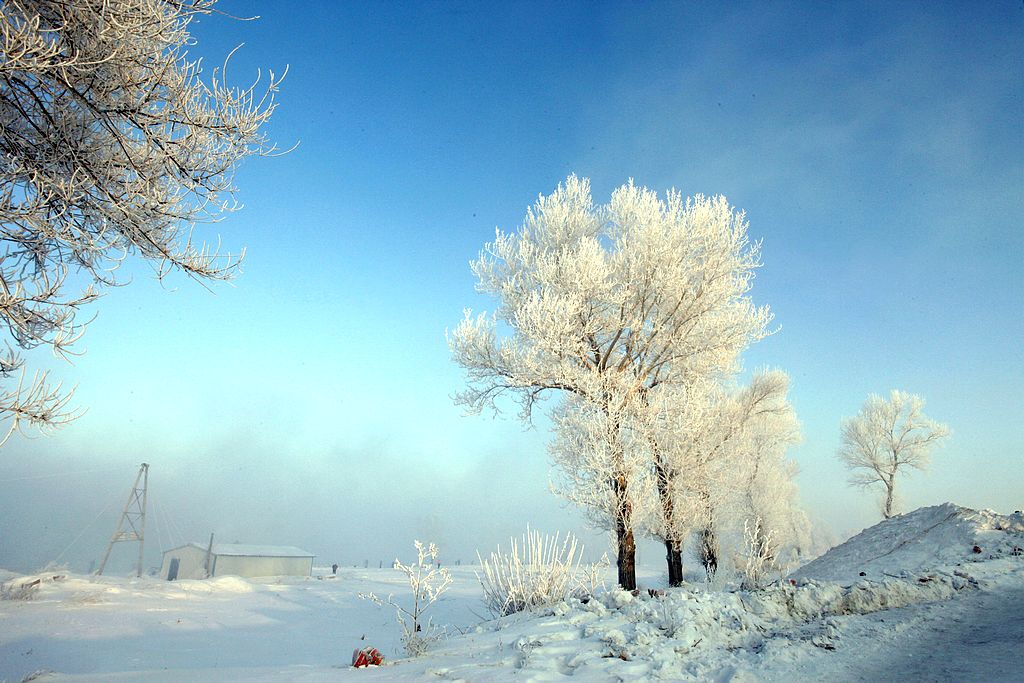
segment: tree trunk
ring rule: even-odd
[[[886,496],[883,513],[884,520],[893,517],[892,513],[894,488],[894,476],[885,481],[886,489]]]
[[[700,541],[699,554],[709,581],[713,579],[718,567],[719,547],[717,536],[714,527],[715,512],[709,491],[705,488],[699,491],[706,515],[706,521],[700,532]]]
[[[636,548],[634,535],[632,529],[623,524],[620,520],[617,524],[618,556],[617,560],[618,574],[618,582],[622,589],[630,591],[636,590],[635,553]]]
[[[636,546],[631,521],[632,506],[628,497],[628,480],[625,474],[620,472],[613,478],[613,485],[618,503],[618,509],[616,517],[616,523],[618,583],[625,590],[632,591],[637,589],[636,581],[635,562]]]
[[[669,585],[673,587],[679,586],[683,584],[682,555],[681,544],[671,539],[665,539],[665,545],[667,553],[666,557],[668,566]]]
[[[700,532],[700,551],[701,561],[704,567],[709,581],[713,579],[717,571],[719,555],[719,550],[717,536],[711,524],[707,524]]]
[[[656,478],[659,497],[662,513],[662,519],[665,529],[665,544],[667,553],[666,557],[668,569],[669,586],[680,586],[683,580],[682,575],[681,543],[673,538],[676,532],[674,525],[674,505],[669,489],[669,474],[660,462],[656,462]],[[656,447],[655,454],[658,458],[658,452]]]

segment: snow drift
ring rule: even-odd
[[[1001,515],[990,510],[978,511],[948,503],[923,508],[885,520],[867,529],[790,574],[791,578],[838,582],[848,584],[864,577],[875,579],[958,565],[963,563],[1012,555],[1015,548],[1024,548],[1024,516],[1019,512],[1009,515]]]

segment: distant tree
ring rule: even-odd
[[[20,375],[15,388],[0,393],[0,418],[11,421],[5,439],[24,422],[45,429],[72,419],[68,393],[48,383],[45,372],[27,379],[18,350],[47,345],[60,358],[72,353],[87,324],[76,319],[82,308],[96,299],[103,287],[118,284],[113,271],[130,255],[150,263],[159,277],[178,270],[200,281],[226,280],[236,272],[240,258],[193,240],[195,223],[215,221],[235,209],[233,175],[243,158],[274,152],[261,129],[275,109],[274,94],[280,81],[272,73],[265,89],[229,87],[223,69],[215,69],[209,82],[201,81],[200,61],[188,59],[189,25],[194,16],[211,13],[215,0],[5,0],[0,6],[0,314],[11,338],[0,361],[0,376]]]
[[[593,467],[587,480],[608,488],[613,505],[610,514],[617,541],[619,582],[623,588],[636,588],[633,473],[628,419],[639,395],[658,386],[681,382],[685,377],[730,371],[738,354],[751,340],[763,336],[771,314],[753,306],[747,295],[760,248],[748,242],[746,221],[722,197],[685,199],[673,190],[661,201],[654,192],[628,184],[616,189],[608,206],[593,206],[588,181],[571,176],[550,196],[539,199],[516,234],[498,234],[471,267],[479,280],[478,288],[501,301],[495,315],[472,317],[470,311],[448,338],[456,362],[468,371],[470,387],[455,398],[473,412],[495,404],[496,398],[510,393],[520,401],[522,418],[529,420],[537,400],[549,392],[560,392],[585,405],[586,417],[598,420],[595,442],[576,441],[581,452],[573,467]]]
[[[926,417],[923,412],[924,401],[920,396],[893,389],[888,400],[872,393],[857,416],[843,420],[841,427],[841,444],[837,455],[851,471],[850,484],[867,488],[879,483],[884,489],[884,497],[881,505],[883,517],[887,519],[893,516],[895,480],[899,471],[910,467],[922,470],[926,469],[930,452],[936,444],[949,435],[949,428]]]

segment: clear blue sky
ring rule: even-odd
[[[437,541],[450,560],[467,560],[530,525],[545,530],[581,528],[580,517],[549,494],[545,428],[525,432],[511,409],[503,418],[463,417],[448,399],[464,379],[450,361],[443,333],[459,321],[463,307],[494,308],[476,293],[468,264],[498,227],[514,229],[539,193],[548,193],[571,172],[591,178],[596,202],[631,177],[647,187],[724,195],[747,214],[764,259],[752,296],[773,308],[781,331],[746,354],[746,367],[779,366],[793,376],[792,398],[805,429],[805,442],[794,451],[804,505],[821,526],[843,536],[877,520],[872,497],[848,487],[836,455],[840,419],[855,414],[868,394],[898,388],[924,395],[928,413],[955,431],[926,474],[915,473],[903,483],[904,509],[945,502],[1010,511],[1024,507],[1024,288],[1020,279],[1024,265],[1024,6],[1016,0],[975,3],[440,3],[224,2],[219,9],[257,22],[204,17],[193,29],[208,70],[242,42],[229,74],[237,82],[290,65],[270,134],[292,154],[247,163],[237,177],[245,209],[206,234],[249,249],[244,276],[213,294],[183,279],[161,288],[144,267],[131,268],[135,282],[104,297],[74,367],[56,365],[89,413],[51,438],[15,439],[0,451],[0,565],[29,570],[58,556],[83,568],[102,552],[140,461],[152,463],[152,551],[217,532],[221,540],[298,545],[341,563],[388,561],[418,538]],[[644,547],[641,563],[661,563],[658,550]]]

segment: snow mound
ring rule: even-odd
[[[456,680],[504,680],[512,669],[529,680],[554,680],[571,674],[585,680],[754,681],[759,654],[768,644],[780,642],[834,650],[840,636],[836,619],[915,604],[948,600],[959,592],[977,590],[978,582],[967,574],[931,572],[906,578],[887,578],[882,581],[861,580],[848,587],[824,581],[778,582],[759,591],[725,592],[685,589],[635,595],[619,590],[589,597],[585,602],[572,599],[554,606],[544,614],[489,622],[476,628],[478,643],[489,643],[488,658],[472,639],[455,639],[435,654],[446,666],[429,668],[427,673]],[[499,637],[497,666],[503,677],[487,678],[495,668],[494,636]],[[480,636],[492,631],[491,639]]]
[[[867,529],[790,574],[793,578],[850,583],[865,577],[902,576],[942,566],[958,565],[964,562],[992,559],[1020,553],[1024,543],[1024,516],[1019,512],[1009,515],[1001,515],[990,510],[979,511],[947,503],[923,508],[885,520]]]

